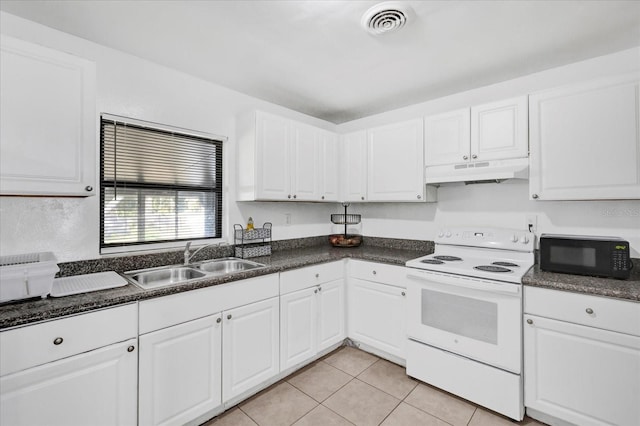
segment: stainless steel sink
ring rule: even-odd
[[[200,262],[193,265],[201,270],[217,275],[222,275],[245,271],[264,267],[266,265],[238,258],[223,258]]]
[[[244,271],[265,267],[265,265],[239,258],[223,258],[199,262],[194,264],[186,265],[177,265],[138,270],[125,272],[125,276],[134,284],[144,289],[149,289],[180,284],[199,278],[212,277],[218,277]]]
[[[203,271],[197,270],[191,267],[179,266],[171,266],[134,271],[125,272],[125,275],[136,284],[144,289],[147,289],[172,285],[185,282],[194,279],[205,277],[207,275]]]

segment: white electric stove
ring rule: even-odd
[[[522,376],[522,278],[534,262],[534,235],[529,232],[510,229],[482,228],[456,228],[441,231],[435,240],[435,250],[433,254],[408,261],[405,265],[410,268],[408,274],[408,337],[407,374],[520,421],[524,415]]]

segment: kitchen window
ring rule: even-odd
[[[219,137],[103,114],[101,118],[101,211],[100,242],[101,250],[116,247],[133,246],[201,239],[222,238],[223,137]]]

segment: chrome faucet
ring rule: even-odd
[[[223,241],[219,243],[213,243],[205,245],[197,249],[191,254],[189,250],[190,248],[191,242],[187,242],[184,253],[184,265],[188,265],[198,252],[208,247],[215,246],[220,247],[225,246],[228,244],[224,241]]]
[[[191,242],[187,242],[184,252],[184,265],[185,265],[189,264],[190,258],[191,258],[189,249],[190,251]]]

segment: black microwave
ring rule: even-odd
[[[625,279],[629,278],[632,265],[630,257],[629,242],[617,237],[581,236],[549,234],[541,234],[540,239],[540,269],[545,271]]]

